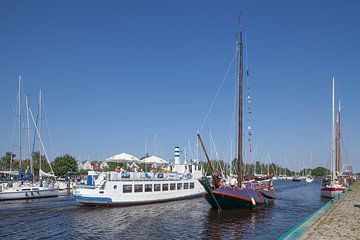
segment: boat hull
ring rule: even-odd
[[[110,197],[85,197],[76,195],[74,198],[75,198],[76,202],[82,203],[83,204],[87,206],[116,206],[121,207],[139,205],[143,205],[150,204],[167,202],[184,200],[189,199],[200,197],[204,194],[202,193],[196,193],[198,194],[193,194],[179,197],[169,198],[161,198],[154,200],[136,200],[132,201],[120,200],[113,199]]]
[[[273,203],[276,194],[274,190],[270,190],[249,188],[242,188],[227,186],[222,186],[217,189],[213,189],[208,182],[209,181],[200,180],[204,187],[206,191],[205,198],[213,209],[247,209],[262,207],[267,206]]]
[[[327,198],[333,198],[337,196],[339,194],[345,191],[347,189],[344,187],[325,187],[321,188],[321,196]]]
[[[55,188],[51,188],[51,189],[30,190],[22,191],[8,191],[0,192],[0,201],[5,200],[16,200],[29,199],[40,198],[53,197],[57,197],[59,194],[59,190]]]
[[[191,180],[167,181],[135,181],[131,182],[123,181],[110,181],[106,183],[104,187],[96,187],[80,189],[77,189],[74,198],[78,202],[88,206],[122,206],[139,205],[156,203],[174,201],[199,197],[201,197],[205,192],[203,188],[197,180],[193,179]],[[188,187],[190,183],[194,184],[192,188],[182,189],[172,189],[168,188],[165,192],[162,188],[156,191],[154,190],[147,192],[143,190],[140,192],[135,192],[135,186],[153,185],[151,186],[160,185],[165,185],[169,186],[173,184],[184,186],[186,183]],[[124,185],[131,186],[132,189],[130,193],[124,193]]]

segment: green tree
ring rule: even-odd
[[[324,176],[330,174],[330,170],[323,167],[318,167],[312,170],[312,175],[317,177]]]
[[[65,154],[65,155],[55,158],[55,159],[51,164],[53,169],[56,176],[63,176],[67,174],[69,172],[77,172],[78,170],[77,162],[75,158],[68,154]]]
[[[11,158],[14,159],[16,155],[10,152],[6,152],[4,156],[0,158],[1,165],[1,169],[5,170],[9,170],[10,168],[10,164]],[[14,167],[14,161],[13,163],[13,169]]]

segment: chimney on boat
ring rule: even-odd
[[[175,164],[180,164],[180,148],[179,147],[175,147]]]

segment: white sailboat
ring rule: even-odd
[[[314,180],[314,179],[311,175],[307,175],[305,179],[306,182],[309,183],[313,182]]]
[[[332,198],[336,196],[340,193],[347,189],[346,188],[342,183],[341,184],[336,174],[336,156],[335,129],[335,78],[333,78],[332,89],[332,136],[331,141],[332,145],[331,150],[331,175],[325,178],[321,186],[321,196],[323,197]]]
[[[33,178],[33,163],[31,146],[30,139],[30,115],[33,122],[42,147],[47,158],[47,154],[43,145],[39,130],[35,122],[30,108],[28,102],[27,95],[25,99],[26,105],[27,133],[28,149],[29,153],[30,167],[30,171],[28,175],[28,178],[24,178],[21,167],[22,156],[21,147],[21,137],[22,139],[21,130],[21,76],[19,76],[19,82],[18,101],[17,110],[19,121],[19,144],[20,168],[18,176],[18,179],[13,179],[13,181],[2,183],[0,185],[0,200],[10,200],[29,199],[36,198],[51,197],[58,196],[58,187],[55,186],[55,181],[50,182],[52,183],[44,184],[35,182]],[[39,171],[40,177],[42,174],[41,165]],[[15,172],[11,168],[11,173]],[[11,158],[11,165],[12,163],[12,156]],[[40,156],[41,159],[41,153]]]
[[[312,175],[311,169],[310,169],[305,178],[305,181],[308,183],[310,183],[314,181],[314,177]],[[310,161],[312,164],[312,149],[310,152]],[[305,169],[304,170],[305,172]]]

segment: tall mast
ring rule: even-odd
[[[21,144],[22,146],[21,139],[21,107],[21,75],[19,75],[18,82],[18,87],[19,85],[18,92],[18,111],[19,123],[18,121],[19,127],[19,150],[20,166],[20,170],[22,167],[22,153]]]
[[[39,137],[40,138],[41,123],[42,115],[42,92],[40,88],[39,93],[39,117],[38,121]],[[41,184],[42,175],[41,177],[41,174],[42,161],[41,154],[41,146],[39,143],[39,180]]]
[[[335,77],[333,77],[332,94],[332,141],[331,158],[331,163],[332,179],[335,179],[335,174],[334,170],[335,160]]]
[[[27,132],[28,144],[28,148],[30,164],[30,170],[31,176],[33,173],[33,165],[32,158],[31,143],[30,128],[29,109],[28,100],[28,96],[26,94],[26,108],[27,124]]]
[[[241,185],[241,182],[243,178],[242,173],[242,161],[243,163],[242,154],[242,142],[243,122],[243,47],[242,34],[242,30],[240,30],[239,52],[240,56],[239,69],[239,80],[239,98],[238,125],[238,148],[237,159],[238,179],[238,184]]]
[[[341,153],[340,146],[341,138],[340,121],[341,107],[341,103],[339,99],[339,106],[337,118],[336,129],[336,146],[335,153],[336,151],[335,171],[340,172],[340,163]]]

